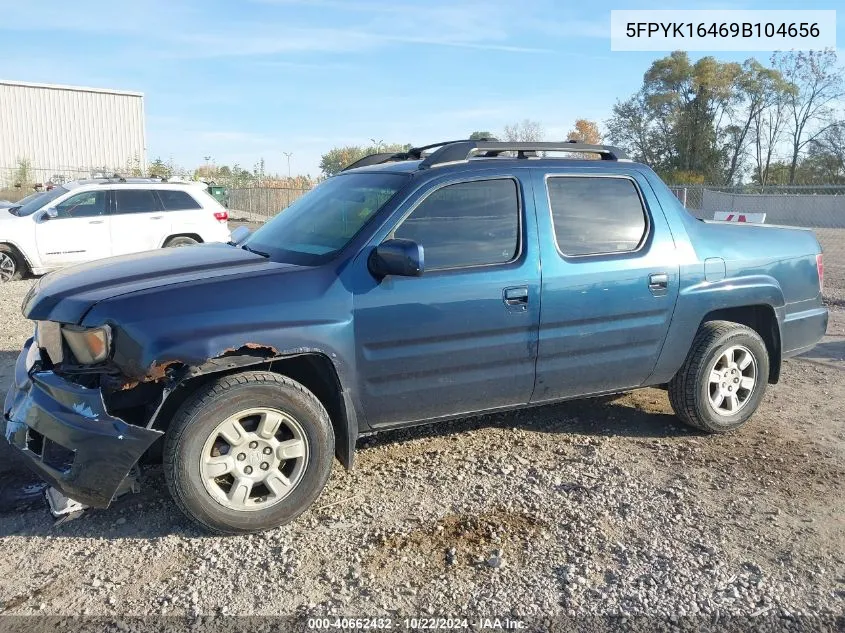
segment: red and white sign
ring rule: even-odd
[[[738,222],[743,223],[765,223],[766,213],[754,213],[732,212],[714,212],[714,221]]]

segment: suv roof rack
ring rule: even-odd
[[[148,184],[167,183],[167,179],[155,177],[129,177],[116,174],[113,176],[99,177],[91,179],[91,181],[102,185],[117,184]]]
[[[422,154],[427,150],[438,148],[423,159],[419,167],[425,169],[449,163],[468,161],[472,157],[495,157],[505,152],[515,152],[520,159],[536,156],[537,152],[549,151],[598,154],[602,160],[629,161],[627,154],[620,148],[608,145],[583,144],[575,141],[553,142],[520,142],[498,141],[495,137],[475,140],[458,140],[441,142],[413,148],[403,152],[393,153],[379,153],[366,156],[345,167],[343,171],[366,166],[391,162],[422,159]]]
[[[420,168],[424,169],[447,163],[465,161],[476,155],[480,157],[495,157],[505,152],[517,152],[517,158],[526,158],[536,155],[536,152],[549,151],[598,154],[604,160],[629,160],[624,151],[616,147],[604,145],[595,145],[569,141],[561,142],[516,142],[488,141],[480,140],[478,141],[461,141],[444,146],[431,154],[421,163]]]
[[[456,140],[440,142],[418,147],[414,147],[402,152],[377,153],[368,155],[356,161],[345,167],[342,171],[348,170],[371,165],[408,160],[418,160],[422,158],[422,153],[427,150],[452,144],[466,142],[462,139]],[[484,139],[487,140],[497,140],[495,139]]]

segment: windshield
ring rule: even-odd
[[[18,216],[27,216],[42,208],[46,204],[64,194],[68,193],[69,190],[63,187],[55,187],[48,191],[32,194],[19,202],[20,206],[14,207],[15,211]]]
[[[243,244],[251,250],[267,254],[275,260],[304,265],[316,265],[331,259],[350,242],[372,216],[407,182],[408,176],[400,174],[380,173],[362,173],[358,174],[343,174],[330,178],[302,197],[250,236]]]

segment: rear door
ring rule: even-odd
[[[118,187],[113,190],[113,211],[111,223],[112,249],[115,255],[137,252],[159,248],[169,234],[170,226],[168,215],[162,208],[158,197],[153,189],[122,187]]]
[[[112,254],[110,238],[110,217],[108,213],[108,191],[104,188],[75,194],[52,206],[56,212],[56,217],[49,217],[40,211],[35,231],[37,248],[43,267],[55,268],[106,257]]]
[[[536,383],[532,403],[640,386],[653,371],[667,334],[679,288],[679,270],[672,236],[657,200],[644,178],[635,170],[620,168],[616,174],[605,170],[532,170],[541,240],[542,301]]]
[[[156,190],[156,194],[159,198],[162,206],[166,213],[171,235],[180,234],[193,234],[199,236],[205,241],[207,238],[206,233],[213,220],[213,215],[212,211],[204,212],[201,204],[189,193],[180,189],[161,188]]]

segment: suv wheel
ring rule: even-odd
[[[169,239],[164,245],[165,248],[170,247],[179,247],[195,245],[199,243],[196,239],[186,236],[178,236]]]
[[[764,394],[769,374],[769,359],[765,344],[757,332],[743,325],[726,321],[713,321],[702,324],[697,333],[685,363],[669,384],[669,396],[672,407],[680,419],[691,426],[712,433],[726,432],[739,428],[754,414]]]
[[[166,435],[164,450],[164,474],[172,497],[183,512],[206,529],[223,534],[240,534],[260,531],[288,523],[309,507],[322,491],[330,474],[334,450],[334,436],[329,416],[318,399],[302,385],[284,376],[267,372],[245,372],[223,377],[201,388],[180,407]]]
[[[0,282],[5,282],[18,280],[22,278],[25,270],[25,265],[24,265],[15,249],[4,244],[0,244]]]

